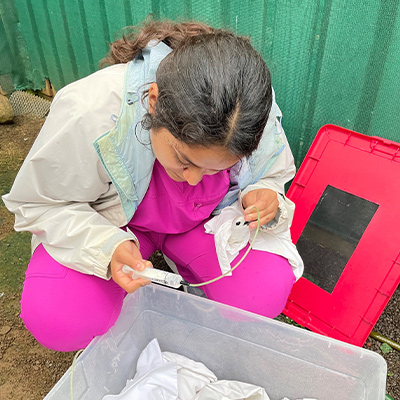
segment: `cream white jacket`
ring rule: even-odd
[[[22,166],[9,194],[2,197],[7,208],[15,214],[15,231],[29,231],[33,234],[32,243],[32,252],[40,242],[53,258],[69,268],[106,279],[110,278],[108,266],[114,251],[119,244],[128,240],[136,240],[134,235],[121,229],[127,222],[117,191],[94,149],[93,142],[106,132],[114,127],[121,108],[126,64],[119,64],[101,70],[87,77],[68,85],[59,91],[52,103],[50,112],[37,139]],[[246,187],[242,194],[257,188],[270,188],[281,194],[284,194],[284,185],[296,174],[292,155],[283,131],[282,137],[286,145],[266,175],[254,184]],[[293,217],[294,207],[292,202],[280,195],[280,206],[276,220],[263,229],[273,230],[277,236],[282,231],[286,237]]]

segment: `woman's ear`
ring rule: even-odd
[[[149,89],[148,96],[149,110],[150,114],[154,114],[155,112],[155,108],[156,102],[158,98],[158,86],[156,82],[152,83]]]

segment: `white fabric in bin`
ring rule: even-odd
[[[137,371],[133,379],[127,381],[126,385],[120,394],[110,395],[106,395],[102,400],[110,400],[114,399],[125,400],[135,399],[158,400],[174,400],[178,399],[177,370],[175,362],[166,362],[163,358],[157,340],[153,339],[142,352],[138,360],[137,367]]]
[[[270,399],[263,388],[242,382],[234,381],[221,380],[208,384],[191,400],[240,400],[244,399],[253,400],[268,400]]]
[[[225,380],[217,381],[215,374],[202,364],[181,355],[167,352],[161,353],[157,339],[153,339],[143,351],[138,360],[136,374],[132,380],[128,380],[126,385],[120,394],[106,395],[102,400],[131,400],[139,398],[149,400],[240,400],[270,400],[264,389],[253,385],[236,381],[229,381]]]
[[[172,362],[176,362],[177,370],[178,399],[183,400],[189,399],[192,400],[198,392],[202,390],[203,387],[211,382],[215,382],[217,378],[214,373],[207,368],[204,364],[192,360],[184,356],[175,353],[163,352],[162,354],[165,361]]]

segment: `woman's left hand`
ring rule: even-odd
[[[270,189],[255,189],[245,194],[242,198],[242,203],[244,208],[245,220],[251,222],[249,226],[251,230],[257,227],[257,213],[254,207],[255,207],[259,210],[260,218],[260,226],[265,224],[272,220],[275,216],[278,210],[279,203],[278,198],[276,192]]]

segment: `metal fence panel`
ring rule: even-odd
[[[255,47],[261,52],[271,71],[278,102],[284,114],[283,123],[297,163],[299,165],[319,128],[326,123],[332,123],[367,134],[400,141],[400,89],[400,25],[398,0],[279,0],[85,0],[0,0],[0,36],[2,53],[11,58],[14,83],[19,88],[41,88],[47,76],[57,89],[98,69],[99,62],[106,52],[117,31],[125,26],[138,24],[151,12],[155,18],[168,18],[176,20],[198,19],[217,27],[228,28],[239,34],[250,36]],[[10,62],[3,62],[0,66],[0,75],[10,70]]]

